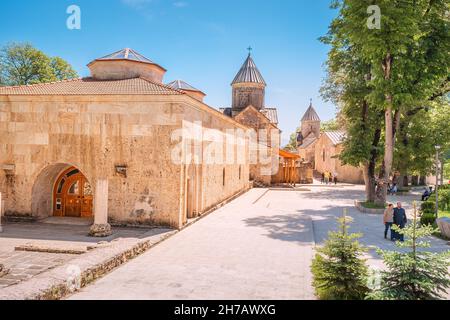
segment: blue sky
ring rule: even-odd
[[[131,47],[167,69],[165,82],[177,79],[182,79],[207,93],[205,102],[214,107],[222,107],[231,105],[231,82],[247,55],[246,47],[253,46],[253,58],[268,84],[266,95],[266,106],[279,108],[280,127],[283,131],[283,142],[294,131],[307,107],[311,97],[322,120],[329,120],[335,116],[335,107],[321,100],[319,90],[325,75],[324,66],[328,48],[317,40],[326,33],[329,24],[336,12],[328,8],[330,0],[103,0],[10,0],[0,2],[0,46],[12,41],[31,43],[51,56],[60,56],[69,61],[82,76],[90,75],[85,64],[96,58],[126,47]],[[79,5],[82,15],[81,30],[67,30],[66,25],[66,8],[72,4]]]

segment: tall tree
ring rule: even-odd
[[[73,69],[68,63],[59,57],[53,58],[49,57],[41,51],[35,48],[30,44],[19,44],[13,43],[3,47],[0,51],[0,84],[7,85],[24,85],[61,80],[77,77],[77,73]]]
[[[381,29],[369,29],[366,24],[368,16],[367,11],[369,6],[373,5],[373,1],[365,0],[337,0],[332,2],[335,8],[339,8],[339,16],[333,21],[329,35],[333,40],[333,45],[337,45],[341,48],[351,48],[358,59],[370,67],[369,80],[370,92],[366,97],[367,103],[372,107],[384,113],[384,156],[377,181],[376,202],[382,203],[386,202],[387,187],[392,171],[396,138],[402,119],[402,114],[429,100],[436,90],[448,76],[450,61],[448,54],[450,47],[449,20],[446,14],[449,8],[449,2],[445,0],[381,0],[376,2],[381,10]]]

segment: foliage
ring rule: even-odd
[[[426,212],[428,213],[423,213],[420,218],[420,224],[424,226],[429,225],[429,226],[433,226],[434,225],[436,221],[436,217],[435,213],[430,213]]]
[[[430,300],[441,299],[446,293],[446,289],[450,288],[450,277],[448,269],[449,267],[450,250],[443,253],[435,253],[425,250],[430,247],[429,241],[421,240],[430,236],[438,230],[429,225],[421,225],[417,217],[417,210],[415,209],[413,222],[405,228],[401,229],[394,227],[395,231],[407,237],[404,243],[400,242],[396,243],[399,248],[404,250],[398,251],[390,251],[378,250],[378,253],[382,256],[387,269],[381,272],[381,277],[380,286],[367,296],[369,299],[380,300]]]
[[[450,218],[450,210],[446,211],[439,211],[439,218],[445,218],[443,217]]]
[[[436,205],[434,201],[428,200],[429,201],[422,202],[421,206],[421,210],[420,210],[422,214],[429,213],[435,213],[436,207]]]
[[[367,285],[368,269],[366,265],[366,261],[361,258],[364,250],[356,239],[360,238],[361,234],[349,234],[348,217],[344,216],[338,220],[339,222],[340,230],[336,232],[330,232],[329,237],[323,248],[319,249],[312,263],[313,283],[317,296],[323,300],[356,300],[363,299],[369,290]]]
[[[335,118],[331,120],[322,122],[321,125],[321,132],[332,131],[337,131],[342,130],[342,127]]]
[[[21,44],[14,43],[4,46],[0,51],[0,85],[25,85],[62,80],[77,77],[77,74],[68,63],[59,57],[51,58],[39,50],[35,48],[30,44]]]
[[[284,149],[290,151],[294,152],[297,151],[297,134],[300,130],[300,128],[297,128],[296,132],[291,134],[290,137],[289,143],[286,145]]]
[[[357,0],[333,0],[333,7],[339,9],[339,13],[332,23],[327,36],[321,40],[331,46],[327,64],[328,68],[328,77],[323,90],[326,96],[338,101],[346,120],[347,137],[341,157],[347,164],[368,166],[370,181],[366,180],[366,190],[377,184],[376,201],[382,203],[386,200],[386,183],[393,169],[399,168],[403,171],[429,172],[433,148],[437,140],[450,141],[442,132],[446,130],[448,121],[437,121],[436,127],[433,122],[419,121],[426,109],[439,104],[448,91],[450,61],[447,55],[450,43],[449,22],[445,13],[448,9],[448,0],[417,0],[410,3],[403,0],[381,0],[376,3],[381,9],[381,29],[369,29],[366,25],[367,17],[367,8],[374,2]],[[375,167],[378,167],[379,180],[375,178]],[[436,112],[444,117],[448,112]],[[397,138],[403,142],[398,145]],[[383,163],[378,162],[384,156]]]
[[[385,209],[386,207],[386,205],[384,206],[377,204],[373,202],[365,201],[367,202],[362,202],[361,205],[366,208],[373,209]]]
[[[438,199],[439,209],[444,211],[445,210],[449,210],[450,208],[450,190],[446,189],[441,189],[443,190],[439,190],[438,195]]]
[[[450,160],[446,160],[445,164],[444,165],[444,176],[445,178],[450,180]]]
[[[52,57],[51,60],[50,65],[57,80],[59,81],[76,78],[79,75],[73,69],[71,65],[60,57]]]

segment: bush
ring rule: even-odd
[[[444,189],[442,190],[440,190],[438,195],[439,209],[441,210],[445,210],[448,208],[450,208],[450,190]]]
[[[426,201],[421,204],[421,210],[420,210],[422,214],[430,213],[434,213],[436,210],[436,204],[434,202],[430,201]]]
[[[366,265],[366,261],[361,258],[364,250],[356,239],[362,236],[359,234],[348,234],[348,226],[347,217],[339,218],[340,231],[334,232],[330,232],[329,237],[323,248],[318,249],[318,252],[312,263],[313,285],[317,296],[322,300],[363,300],[370,290],[367,285],[368,269]]]
[[[433,226],[436,221],[436,217],[434,213],[423,213],[420,219],[420,224],[423,226]]]
[[[419,225],[416,213],[414,209],[414,220],[404,229],[394,228],[398,232],[406,237],[405,243],[399,242],[395,243],[403,251],[388,251],[378,250],[377,252],[381,255],[386,266],[386,270],[381,272],[381,279],[379,287],[367,296],[368,299],[379,300],[428,300],[445,299],[446,291],[450,286],[449,264],[450,251],[439,253],[435,253],[427,250],[431,245],[429,241],[423,241],[438,230],[431,226]]]

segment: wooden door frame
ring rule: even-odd
[[[83,173],[79,169],[74,166],[70,166],[59,174],[54,184],[52,192],[52,212],[51,216],[64,217],[66,216],[65,213],[66,206],[65,202],[64,191],[71,187],[73,183],[78,180],[83,181],[80,185],[79,198],[82,202],[83,199],[84,187],[86,183],[90,184],[92,189],[92,186],[89,181]],[[89,216],[83,216],[82,208],[83,204],[80,204],[80,217],[88,218],[93,217],[93,195],[90,195],[88,201],[92,202],[91,203],[91,211]],[[57,204],[58,206],[57,199],[62,199],[61,200],[61,208],[58,213]],[[58,191],[62,180],[65,180],[61,187],[60,194]],[[79,171],[69,176],[67,175],[74,171]],[[58,194],[60,197],[58,198]]]

